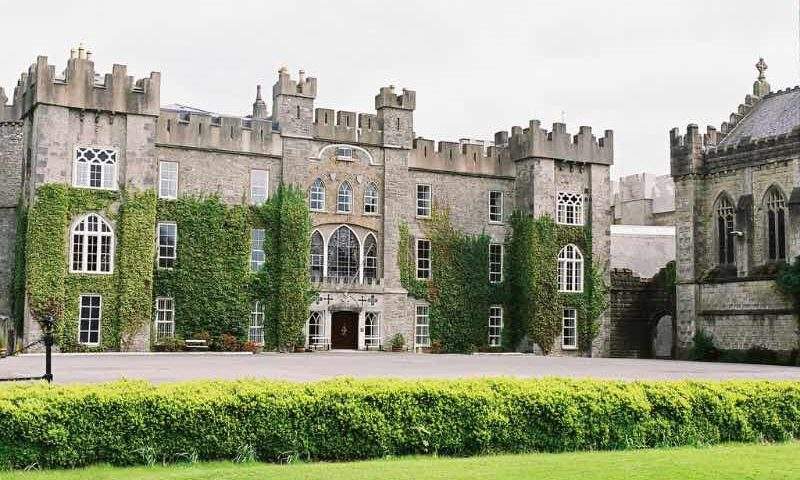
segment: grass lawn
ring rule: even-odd
[[[78,470],[0,473],[0,479],[19,480],[43,480],[158,479],[173,480],[186,479],[233,480],[256,479],[306,480],[427,479],[500,479],[573,480],[577,478],[588,480],[648,480],[665,479],[699,480],[800,479],[800,441],[768,445],[751,445],[733,444],[704,448],[688,448],[547,454],[510,455],[461,458],[412,457],[349,463],[317,463],[282,465],[263,464],[203,463],[159,467],[118,468],[102,466]]]

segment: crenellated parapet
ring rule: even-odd
[[[248,153],[279,155],[281,147],[279,134],[273,131],[271,120],[217,115],[179,110],[163,109],[157,121],[157,143],[161,145],[202,148],[206,149]]]
[[[279,71],[278,80],[273,86],[273,97],[280,95],[300,96],[312,99],[316,97],[317,91],[317,79],[313,77],[307,77],[304,70],[299,70],[299,75],[297,80],[291,78],[291,75],[286,67],[282,67]]]
[[[541,128],[539,120],[531,120],[527,129],[517,126],[513,127],[508,142],[511,159],[515,161],[528,158],[545,158],[584,163],[589,163],[609,165],[613,164],[613,130],[605,130],[603,137],[598,139],[592,133],[591,127],[581,126],[577,135],[568,134],[565,123],[554,123],[551,132]],[[503,139],[506,133],[500,132],[496,136]]]
[[[493,145],[487,146],[481,141],[463,139],[458,142],[442,141],[437,143],[433,140],[417,137],[414,141],[412,150],[409,160],[409,167],[413,168],[451,173],[512,177],[515,175],[515,168],[506,147]]]
[[[111,72],[101,76],[95,73],[91,53],[83,47],[71,50],[71,55],[66,68],[61,75],[57,74],[54,66],[48,64],[47,56],[39,56],[34,64],[30,66],[27,73],[23,73],[15,90],[14,103],[21,117],[38,104],[48,104],[88,110],[93,110],[127,114],[136,114],[158,116],[160,107],[160,73],[152,72],[149,77],[136,80],[127,74],[127,66],[114,64]]]
[[[382,129],[377,115],[344,111],[337,111],[325,108],[316,108],[314,119],[314,137],[320,139],[348,143],[358,143],[380,145],[382,141]]]

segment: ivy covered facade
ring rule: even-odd
[[[160,74],[134,81],[119,64],[105,77],[96,76],[89,52],[75,49],[62,76],[41,56],[21,79],[10,104],[0,108],[0,169],[19,178],[14,228],[6,240],[15,246],[8,282],[13,335],[26,345],[40,336],[39,319],[46,314],[56,317],[58,345],[63,350],[148,350],[175,339],[231,337],[273,349],[388,349],[393,345],[416,351],[531,351],[559,355],[604,355],[607,351],[607,315],[610,207],[609,167],[613,162],[613,132],[596,139],[589,126],[572,135],[558,122],[548,132],[536,121],[498,133],[490,144],[481,141],[437,142],[414,136],[415,91],[383,87],[375,98],[375,112],[360,114],[314,107],[318,80],[280,70],[268,103],[259,86],[250,116],[224,116],[182,105],[160,105]]]

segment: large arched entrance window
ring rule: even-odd
[[[767,193],[765,198],[766,222],[766,235],[768,258],[771,261],[781,261],[786,259],[786,205],[785,198],[780,190],[776,187],[772,187]]]
[[[319,231],[315,231],[312,235],[311,240],[310,265],[310,274],[312,279],[317,280],[321,279],[324,274],[324,245],[322,236]]]
[[[374,281],[377,277],[377,243],[375,237],[370,232],[367,236],[364,242],[364,257],[363,276],[366,282]]]
[[[354,232],[349,228],[345,226],[340,226],[331,236],[328,243],[328,276],[353,281],[357,281],[359,274],[359,269],[360,247],[359,242]]]
[[[70,241],[71,245],[70,250],[71,254],[70,271],[85,273],[112,273],[113,267],[114,234],[109,224],[100,216],[96,214],[89,214],[77,221],[72,229]]]
[[[729,197],[724,193],[719,196],[715,210],[717,227],[716,230],[717,235],[718,255],[718,261],[719,265],[734,265],[735,261],[734,242],[733,238],[735,211],[732,203]]]

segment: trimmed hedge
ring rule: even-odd
[[[253,457],[268,462],[295,456],[323,460],[347,460],[422,453],[457,455],[511,452],[617,449],[718,443],[732,441],[776,441],[800,438],[800,383],[761,381],[712,382],[636,382],[548,379],[539,380],[485,379],[448,381],[338,380],[307,384],[270,381],[207,381],[154,386],[145,382],[123,382],[100,385],[56,386],[41,384],[0,388],[0,464],[19,469],[35,464],[42,467],[73,467],[99,462],[127,465],[196,458],[202,460]]]

